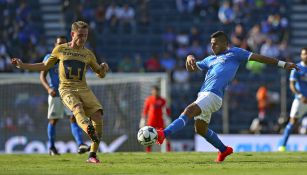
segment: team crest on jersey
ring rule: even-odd
[[[225,56],[230,57],[235,55],[231,52],[225,54],[227,55]]]
[[[224,56],[217,56],[216,59],[209,63],[209,67],[216,64],[221,63],[223,63],[221,64],[225,63],[226,60]]]

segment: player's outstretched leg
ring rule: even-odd
[[[91,118],[93,125],[94,128],[97,134],[97,138],[99,139],[99,142],[97,142],[93,141],[91,145],[90,150],[89,157],[87,161],[89,163],[100,163],[99,159],[97,158],[97,154],[96,154],[98,150],[100,141],[102,135],[102,131],[103,121],[101,117],[101,112],[100,110],[96,112],[95,112]]]
[[[73,113],[76,119],[78,125],[90,138],[93,142],[98,143],[99,143],[99,140],[95,131],[95,129],[91,121],[90,122],[90,118],[86,116],[84,111],[81,105],[79,104],[80,105],[76,105],[73,110]]]
[[[219,152],[216,160],[214,161],[219,162],[221,162],[229,155],[233,152],[232,148],[230,147],[225,146],[216,133],[208,127],[209,125],[209,121],[205,119],[207,118],[205,117],[201,118],[199,118],[195,120],[195,132],[206,139],[207,141],[217,149],[219,150]]]
[[[157,130],[158,135],[157,144],[162,144],[165,138],[174,133],[182,129],[187,124],[189,119],[186,115],[182,114],[167,127],[164,130],[160,129]]]
[[[216,133],[212,130],[208,128],[207,132],[204,137],[209,143],[219,150],[217,158],[215,161],[217,162],[221,162],[229,155],[233,153],[233,149],[230,147],[224,145],[222,141],[221,141]]]
[[[224,152],[220,152],[219,150],[217,158],[215,161],[215,162],[219,163],[224,161],[225,158],[229,155],[233,153],[233,148],[228,146],[227,146],[225,151]]]
[[[70,116],[70,120],[71,124],[70,123],[71,129],[72,135],[73,135],[76,142],[78,146],[78,153],[81,154],[82,154],[89,151],[89,146],[85,144],[84,143],[82,137],[82,131],[78,125],[77,126],[76,120],[74,116]]]
[[[278,152],[279,151],[283,152],[286,151],[286,145],[289,137],[293,129],[293,124],[290,122],[289,122],[286,127],[284,131],[282,139],[278,148]]]

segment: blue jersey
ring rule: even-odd
[[[57,95],[59,95],[58,89],[59,87],[59,81],[58,68],[58,64],[56,64],[48,70],[48,72],[50,79],[48,80],[49,86],[55,90],[56,90]],[[44,58],[43,62],[46,62],[49,58],[51,54],[47,54]]]
[[[303,65],[305,64],[302,62],[301,62],[296,65],[300,68],[300,71],[296,71],[295,69],[291,71],[290,76],[290,81],[295,81],[295,88],[305,97],[307,97],[307,65]],[[295,98],[298,98],[296,94]]]
[[[200,92],[212,92],[221,97],[222,98],[224,93],[224,89],[228,84],[234,77],[239,67],[240,63],[248,60],[252,54],[252,53],[243,49],[235,47],[233,47],[229,49],[218,55],[211,55],[205,58],[201,61],[196,62],[197,65],[199,69],[204,70],[204,69],[208,69],[205,79],[205,80],[200,90]]]

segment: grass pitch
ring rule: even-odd
[[[216,174],[239,175],[261,175],[265,174],[272,175],[306,175],[307,171],[307,152],[272,153],[235,153],[230,156],[222,163],[218,164],[214,162],[217,153],[207,153],[186,152],[182,153],[120,153],[100,154],[98,155],[102,163],[100,164],[92,164],[84,163],[88,155],[66,154],[58,156],[53,156],[37,154],[25,155],[0,155],[0,175],[13,175],[17,174],[28,175],[37,175],[48,174],[53,175],[57,174],[62,175],[75,175],[130,174],[172,174],[176,175],[181,174],[185,175],[190,174]]]

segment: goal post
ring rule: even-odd
[[[150,94],[152,86],[156,85],[160,87],[162,96],[169,102],[169,79],[167,74],[163,73],[110,73],[103,79],[99,79],[93,74],[87,74],[87,83],[103,106],[104,112],[104,122],[102,143],[99,150],[103,152],[124,151],[138,151],[143,150],[142,146],[138,143],[136,137],[138,130],[141,113],[143,107],[144,99]],[[11,152],[23,152],[29,143],[38,142],[46,146],[47,138],[47,134],[46,130],[47,124],[47,94],[40,82],[38,73],[19,74],[0,74],[0,110],[2,114],[0,121],[0,152],[5,152],[9,140],[17,136],[21,136],[27,140],[27,143],[21,144],[15,147]],[[73,141],[72,135],[70,131],[69,119],[63,119],[58,122],[56,131],[57,135],[56,139],[62,146],[63,143]],[[88,137],[84,136],[84,140],[88,140]],[[76,150],[69,150],[68,151],[73,152]]]

